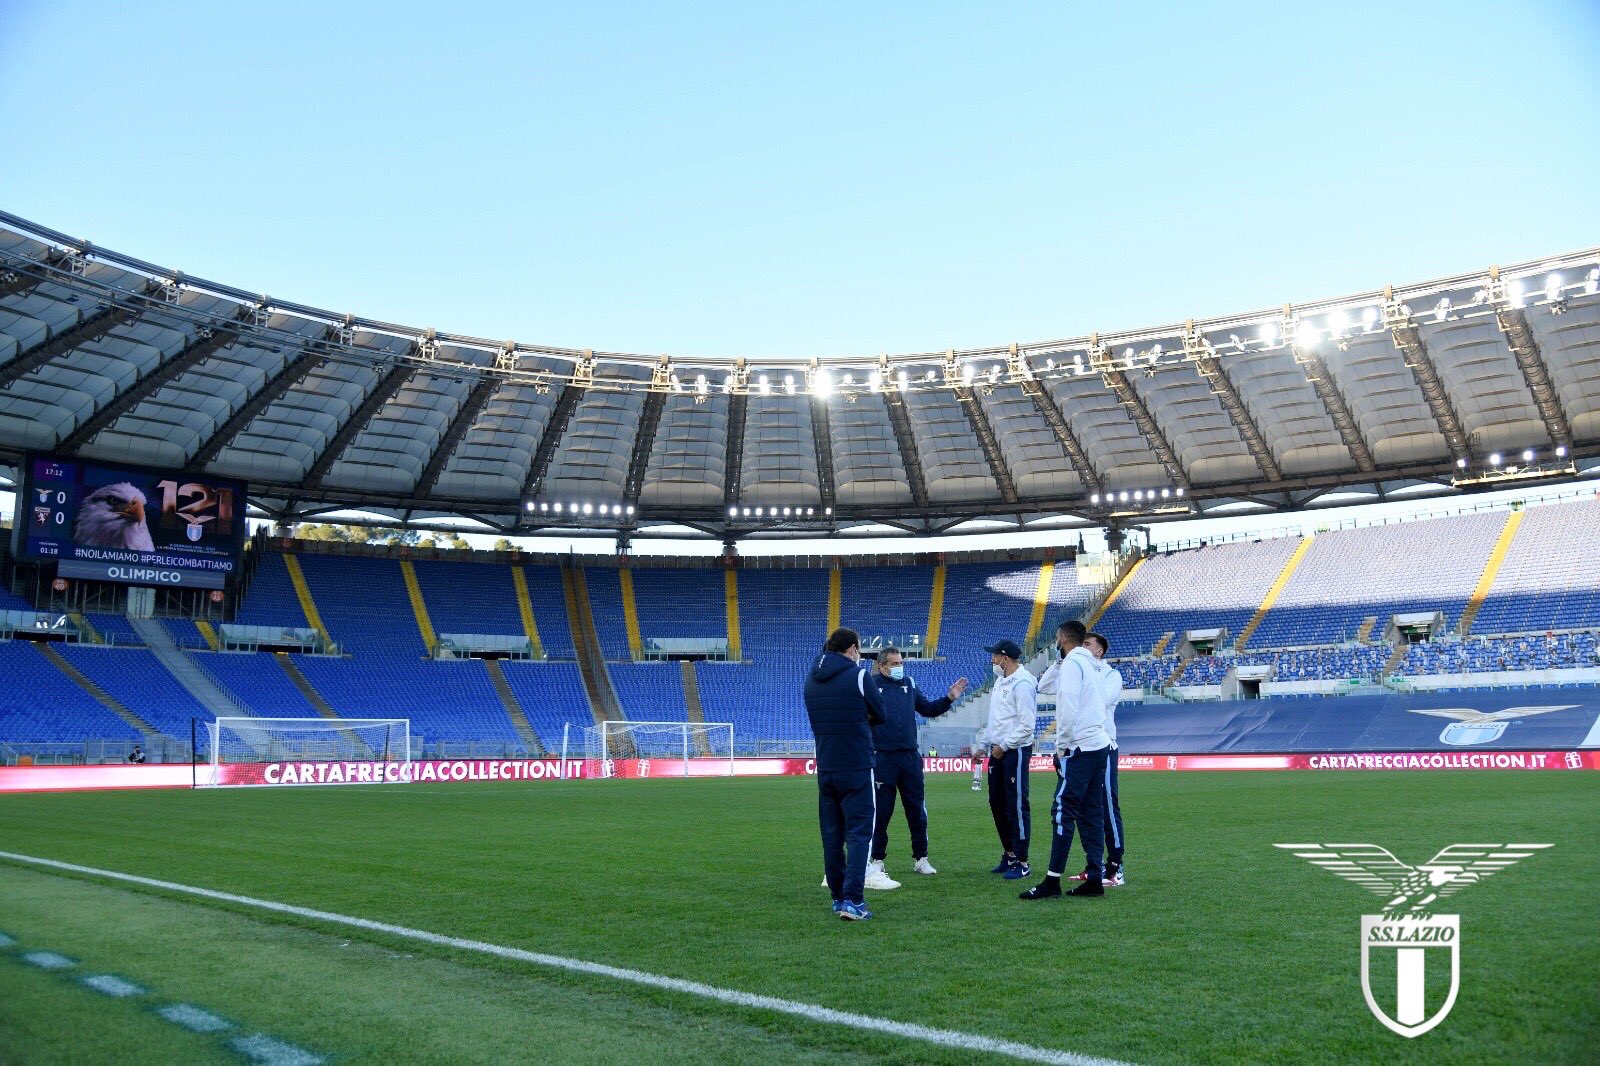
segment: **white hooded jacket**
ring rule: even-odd
[[[1080,645],[1064,658],[1051,665],[1040,682],[1039,691],[1056,694],[1058,750],[1079,749],[1093,751],[1113,744],[1106,692],[1109,686],[1102,672],[1101,665],[1086,648]],[[1120,690],[1120,675],[1117,681]]]

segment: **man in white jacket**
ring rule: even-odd
[[[1039,688],[1046,691],[1053,688],[1057,697],[1057,729],[1059,760],[1059,782],[1052,808],[1052,843],[1050,864],[1044,881],[1019,895],[1022,900],[1037,900],[1062,895],[1061,880],[1069,857],[1074,831],[1081,835],[1087,859],[1086,879],[1067,893],[1076,897],[1104,895],[1103,874],[1106,763],[1112,752],[1100,672],[1093,656],[1085,646],[1086,628],[1074,619],[1058,625],[1056,636],[1061,659],[1048,670]]]
[[[984,650],[990,652],[996,679],[990,695],[987,722],[981,735],[989,751],[989,798],[992,815],[1004,852],[992,872],[1002,873],[1008,881],[1030,876],[1028,861],[1032,818],[1028,795],[1029,766],[1036,723],[1036,680],[1020,663],[1022,649],[1012,640],[1002,640]]]
[[[1107,888],[1126,884],[1123,866],[1124,834],[1118,784],[1118,768],[1119,752],[1115,719],[1115,712],[1123,693],[1124,683],[1122,674],[1104,659],[1109,650],[1109,641],[1102,634],[1091,632],[1086,635],[1085,645],[1095,658],[1107,711],[1107,731],[1111,741],[1112,751],[1107,760],[1105,833],[1106,857],[1103,881]],[[1077,882],[1088,878],[1086,871],[1071,878]]]

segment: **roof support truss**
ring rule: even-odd
[[[1435,364],[1408,310],[1403,303],[1393,297],[1392,288],[1385,288],[1384,324],[1391,332],[1395,346],[1402,354],[1429,406],[1453,458],[1458,461],[1470,458],[1467,437],[1440,378]]]
[[[304,478],[305,489],[314,491],[320,488],[328,473],[338,458],[348,446],[369,424],[383,406],[406,383],[413,369],[410,365],[397,362],[387,368],[359,407],[347,417],[333,437],[323,449]]]
[[[815,451],[818,463],[820,501],[826,509],[834,506],[836,494],[828,404],[825,399],[814,399],[809,401],[812,423]]]
[[[993,429],[973,387],[961,382],[953,351],[946,351],[944,371],[947,382],[952,382],[952,390],[978,440],[1004,503],[1015,506],[1018,500],[1013,480],[1006,465]]]
[[[479,380],[459,409],[436,446],[418,482],[415,495],[420,498],[430,497],[456,446],[478,418],[499,384],[501,379],[486,374]]]
[[[119,326],[137,320],[142,314],[136,307],[112,303],[22,353],[0,368],[0,389],[4,389],[19,378],[83,345],[94,342]],[[147,292],[157,291],[160,287],[151,285]]]
[[[1295,361],[1305,367],[1308,379],[1328,412],[1358,469],[1365,474],[1376,471],[1376,463],[1343,396],[1322,359],[1313,348],[1291,341],[1290,348]],[[1286,306],[1282,335],[1291,338],[1296,336],[1296,326]]]
[[[541,437],[539,445],[530,464],[523,491],[523,500],[528,501],[538,494],[560,441],[585,390],[581,386],[569,385],[563,389]]]
[[[57,446],[61,452],[74,453],[127,412],[193,367],[198,365],[223,348],[237,342],[238,333],[222,325],[201,327],[193,341],[87,419]]]
[[[1175,484],[1187,490],[1191,487],[1186,474],[1173,448],[1123,370],[1115,365],[1111,351],[1099,344],[1096,336],[1092,341],[1090,356],[1091,367],[1100,373],[1107,386],[1112,389]]]
[[[1496,311],[1497,321],[1520,368],[1553,444],[1570,450],[1573,445],[1571,426],[1548,372],[1548,368],[1523,310],[1506,304]]]
[[[324,362],[324,340],[311,342],[297,357],[289,359],[277,373],[259,388],[207,439],[190,459],[188,465],[198,469],[210,464],[224,448],[259,415],[289,391],[301,383]]]
[[[928,507],[928,497],[925,479],[910,422],[904,398],[895,388],[888,375],[885,371],[882,376],[883,382],[883,396],[908,480],[914,503],[919,509]]]
[[[1264,476],[1271,481],[1282,481],[1282,473],[1260,429],[1208,341],[1195,330],[1193,320],[1189,320],[1185,327],[1184,346],[1185,357],[1194,363],[1201,377],[1206,380],[1212,393],[1226,411]]]
[[[666,392],[653,389],[646,396],[640,424],[633,443],[629,467],[624,490],[625,503],[636,505],[641,494],[655,437],[667,398]]]

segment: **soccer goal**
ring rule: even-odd
[[[607,721],[583,730],[583,754],[586,777],[734,776],[734,739],[732,723],[647,722],[641,721]],[[654,762],[663,760],[673,764],[662,773],[655,772]]]
[[[204,724],[209,755],[206,773],[196,773],[195,787],[225,787],[234,785],[281,784],[375,783],[382,781],[409,780],[409,773],[387,767],[411,763],[411,740],[409,719],[240,718],[224,717]],[[336,774],[327,770],[278,772],[274,780],[256,779],[253,774],[228,770],[233,764],[306,764],[311,763],[359,764],[351,774],[342,765]]]

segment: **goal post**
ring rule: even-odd
[[[412,761],[410,719],[348,719],[223,717],[205,724],[208,771],[197,776],[196,787],[231,787],[225,765],[242,763],[301,763],[316,762],[408,764]],[[383,775],[382,779],[393,779],[393,775]],[[404,773],[398,779],[410,779]]]
[[[734,776],[734,739],[732,723],[721,722],[625,721],[606,721],[584,729],[583,750],[586,777],[641,776]],[[651,763],[663,760],[672,765],[663,772],[652,772]],[[626,759],[634,772],[623,774],[617,764]]]

